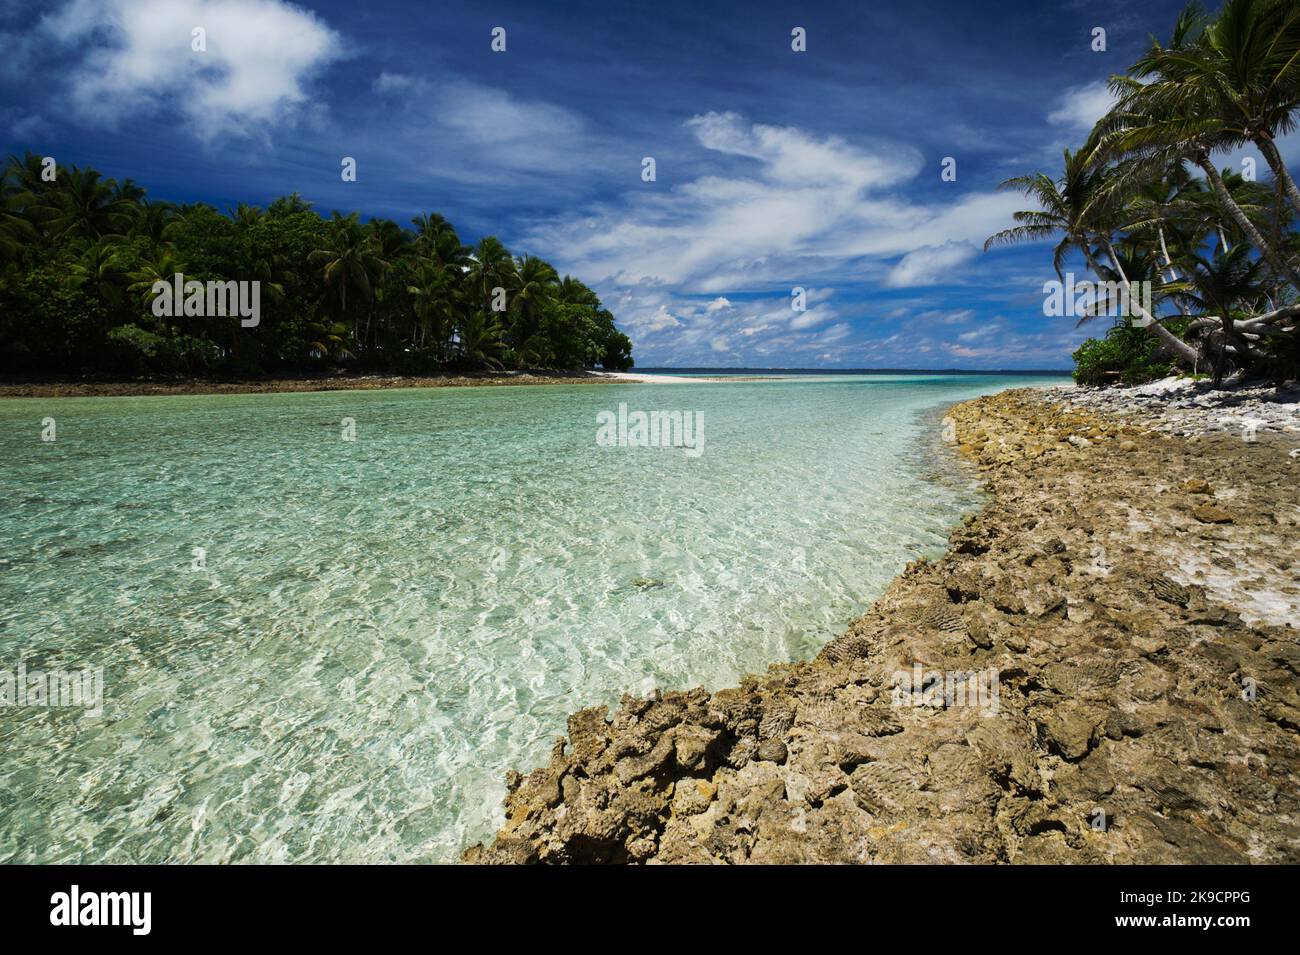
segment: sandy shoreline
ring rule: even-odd
[[[623,381],[657,384],[686,384],[704,382],[737,382],[783,380],[782,376],[774,375],[687,376],[664,374],[654,374],[623,372],[600,372],[606,378]]]
[[[175,381],[143,380],[114,382],[100,381],[27,382],[19,381],[0,381],[0,398],[35,397],[79,397],[248,394],[449,387],[504,386],[551,384],[607,384],[617,380],[607,373],[543,372],[478,373],[414,376],[369,375],[229,381],[198,379],[183,379]]]
[[[1062,402],[1063,394],[1019,389],[961,404],[950,411],[961,453],[986,478],[990,501],[953,534],[943,559],[910,565],[863,617],[809,662],[777,665],[731,689],[662,692],[649,699],[627,698],[612,719],[604,706],[573,713],[547,767],[507,778],[507,822],[490,845],[470,848],[464,860],[479,863],[584,862],[1231,863],[1300,861],[1300,512],[1295,491],[1300,443],[1294,434],[1268,430],[1247,441],[1231,433],[1164,435],[1149,418],[1112,416]],[[900,677],[916,669],[948,686],[948,700],[899,693]],[[991,673],[995,704],[952,696],[953,679]]]
[[[128,396],[249,394],[449,387],[504,386],[558,384],[609,384],[626,383],[677,384],[777,380],[776,376],[707,376],[693,377],[655,374],[594,371],[582,372],[490,372],[417,376],[369,375],[229,381],[199,379],[118,381],[0,381],[0,398],[93,397]]]

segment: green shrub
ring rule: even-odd
[[[1157,359],[1158,342],[1143,329],[1124,324],[1118,324],[1109,329],[1103,339],[1087,339],[1072,355],[1075,365],[1073,376],[1076,382],[1081,385],[1138,384],[1168,376],[1173,364],[1166,359]]]
[[[164,335],[133,325],[123,325],[108,331],[107,342],[116,368],[121,373],[136,375],[155,373],[170,374],[192,374],[206,372],[216,363],[218,356],[216,347],[203,339],[184,335]]]
[[[1300,379],[1300,336],[1294,335],[1267,340],[1265,346],[1265,356],[1252,371],[1257,376],[1278,382]]]

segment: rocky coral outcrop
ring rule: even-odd
[[[1175,438],[1152,431],[1147,421],[1099,416],[1037,392],[1013,391],[959,405],[950,412],[962,453],[988,477],[989,503],[954,532],[943,559],[912,563],[870,610],[810,662],[776,666],[730,690],[657,692],[651,700],[627,697],[612,718],[603,707],[574,714],[547,767],[508,779],[507,822],[492,844],[468,849],[464,860],[477,863],[788,863],[821,862],[1201,863],[1300,862],[1300,496],[1288,436]],[[964,693],[990,672],[997,681]]]
[[[1140,417],[1149,426],[1164,432],[1186,436],[1218,433],[1246,437],[1272,431],[1288,433],[1300,441],[1300,383],[1293,381],[1278,386],[1259,381],[1228,381],[1218,388],[1209,379],[1168,378],[1144,385],[1121,387],[1073,387],[1056,389],[1055,396],[1072,407],[1110,415]]]

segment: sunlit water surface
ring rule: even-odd
[[[505,770],[542,764],[571,711],[653,688],[722,687],[773,662],[808,657],[866,607],[910,558],[941,552],[949,530],[978,500],[973,480],[941,446],[939,420],[947,403],[1035,380],[990,377],[844,376],[753,382],[516,387],[261,395],[0,401],[0,670],[103,667],[106,691],[102,718],[72,709],[0,706],[0,862],[449,861],[499,825]],[[596,415],[626,402],[630,410],[687,410],[703,415],[704,452],[597,446]],[[55,418],[57,440],[41,441],[43,418]],[[342,419],[355,418],[355,441],[342,440]],[[206,550],[206,569],[193,569],[195,547]]]

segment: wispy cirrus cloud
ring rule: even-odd
[[[563,269],[585,277],[618,306],[615,312],[644,349],[664,360],[695,344],[752,362],[784,352],[797,354],[849,338],[855,330],[839,307],[831,305],[829,286],[905,288],[964,282],[963,270],[978,253],[975,244],[1004,223],[1021,199],[992,191],[959,193],[949,201],[920,202],[915,185],[925,166],[923,157],[909,146],[877,142],[867,146],[793,127],[750,122],[734,112],[698,114],[684,123],[698,149],[730,159],[718,172],[675,183],[662,170],[658,181],[624,191],[621,202],[603,202],[537,224],[525,238],[528,248],[549,249]],[[820,286],[805,312],[791,310],[790,288]]]
[[[581,115],[565,107],[452,75],[440,75],[436,80],[423,75],[385,72],[377,77],[371,87],[382,105],[389,155],[416,174],[460,183],[493,185],[500,192],[519,194],[541,179],[562,177],[572,181],[577,173],[606,157],[608,143],[592,134]]]
[[[646,280],[669,283],[698,293],[762,287],[835,273],[873,279],[883,274],[888,259],[922,249],[941,246],[940,260],[956,265],[957,244],[979,241],[1001,224],[1021,200],[995,192],[967,192],[945,202],[920,203],[911,187],[923,168],[922,158],[908,146],[855,147],[835,138],[820,139],[802,129],[750,124],[734,113],[697,115],[686,123],[704,149],[754,160],[753,167],[669,185],[666,179],[625,195],[625,202],[582,211],[538,226],[531,237],[552,247],[565,249],[570,260],[587,274],[630,285]],[[900,276],[914,275],[913,284],[921,284],[919,270],[905,267]]]

